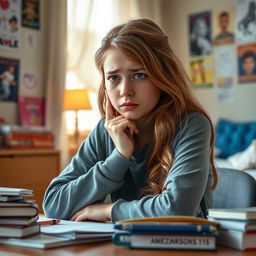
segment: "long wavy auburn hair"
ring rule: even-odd
[[[155,195],[161,193],[163,185],[172,166],[173,160],[173,154],[170,143],[175,135],[176,130],[182,119],[188,112],[197,111],[204,114],[208,118],[211,125],[210,152],[210,161],[214,180],[211,188],[215,188],[217,183],[217,174],[213,162],[214,130],[210,118],[194,97],[191,88],[191,82],[179,61],[170,47],[167,36],[163,32],[160,27],[150,20],[146,19],[136,19],[114,28],[103,38],[101,47],[97,51],[95,57],[96,66],[101,73],[102,79],[98,95],[98,104],[102,117],[105,118],[104,100],[105,94],[105,83],[103,66],[107,51],[110,49],[116,49],[122,52],[130,60],[143,66],[149,78],[161,91],[161,95],[159,101],[150,118],[154,121],[154,130],[150,150],[147,161],[148,169],[147,186],[141,190],[141,195],[151,194]]]

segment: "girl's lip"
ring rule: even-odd
[[[136,104],[132,105],[125,105],[121,107],[123,109],[121,110],[127,111],[135,109],[138,105]]]
[[[138,105],[138,104],[130,102],[126,102],[124,103],[120,106],[122,109],[128,111],[126,110],[131,110],[135,109]]]
[[[122,105],[121,103],[121,107],[132,106],[137,106],[138,104],[131,102],[124,102]]]

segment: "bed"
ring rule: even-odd
[[[231,168],[243,171],[245,171],[251,175],[256,179],[256,122],[234,122],[224,119],[220,119],[217,124],[215,130],[215,163],[216,167],[222,167]]]

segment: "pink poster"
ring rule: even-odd
[[[19,109],[21,125],[28,126],[26,125],[38,126],[42,126],[44,125],[45,113],[45,107],[44,98],[38,97],[26,97],[20,96],[18,100],[19,104]]]

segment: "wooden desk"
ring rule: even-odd
[[[256,251],[251,251],[245,252],[222,246],[219,247],[218,251],[214,252],[201,251],[171,251],[167,250],[163,251],[159,250],[139,250],[131,249],[124,247],[120,247],[115,245],[110,242],[102,242],[100,243],[95,243],[56,248],[57,249],[36,249],[14,246],[0,245],[0,255],[17,255],[22,256],[20,255],[33,256],[39,255],[48,256],[81,256],[79,255],[88,256],[151,256],[209,256],[256,256]]]
[[[6,150],[0,149],[0,186],[32,189],[34,192],[34,196],[30,198],[29,196],[27,199],[35,199],[39,206],[39,210],[41,214],[43,212],[42,208],[42,204],[43,198],[45,191],[51,180],[59,174],[60,168],[59,151],[57,150],[46,149],[14,150]]]

